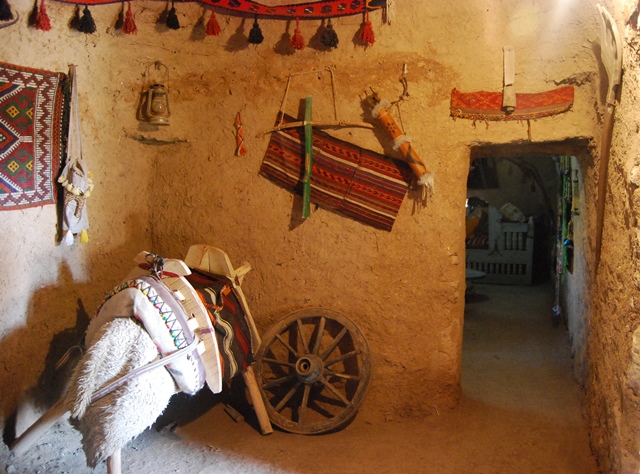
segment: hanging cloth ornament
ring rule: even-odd
[[[8,0],[0,0],[0,22],[6,22],[14,19],[14,15],[8,2]]]
[[[329,17],[326,27],[322,33],[321,37],[321,41],[324,46],[328,48],[337,48],[339,40],[337,34],[333,28],[332,23]]]
[[[172,6],[169,12],[168,13],[166,21],[166,25],[168,28],[176,30],[180,28],[180,24],[179,22],[173,0],[172,2]]]
[[[131,7],[131,4],[129,0],[128,4],[128,8],[125,17],[122,29],[123,33],[128,34],[137,34],[137,26],[134,19]]]
[[[209,36],[216,36],[216,37],[220,35],[221,29],[216,16],[214,8],[212,9],[212,13],[206,27],[205,34]]]
[[[296,18],[296,26],[293,37],[290,40],[290,45],[293,49],[300,50],[304,49],[306,45],[304,39],[301,34],[299,27],[299,18]]]
[[[84,33],[89,34],[95,33],[96,29],[97,30],[95,22],[90,11],[86,5],[85,5],[82,16],[79,21],[78,26],[78,30]]]
[[[90,196],[93,189],[93,183],[92,179],[82,155],[82,150],[77,87],[76,74],[76,65],[70,65],[71,90],[69,128],[66,163],[57,181],[64,187],[64,197],[62,225],[65,232],[64,241],[68,246],[74,244],[74,234],[80,234],[80,243],[88,242],[87,230],[89,226],[86,203],[86,199]]]
[[[248,42],[252,44],[259,44],[263,42],[264,38],[264,37],[260,28],[257,21],[257,16],[255,16],[254,23],[249,33]]]
[[[46,31],[50,31],[52,27],[49,16],[48,16],[44,0],[41,0],[40,4],[35,20],[34,25],[37,30]]]
[[[244,144],[244,135],[241,116],[240,112],[238,112],[236,118],[235,124],[236,128],[236,139],[237,143],[236,156],[241,156],[246,154],[247,152],[246,148]]]
[[[365,15],[365,22],[360,33],[360,38],[363,42],[365,46],[372,46],[375,42],[375,35],[372,26],[371,22],[369,19],[369,12],[367,11]]]

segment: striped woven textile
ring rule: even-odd
[[[223,380],[228,380],[247,367],[254,361],[254,354],[257,349],[251,335],[244,311],[239,300],[232,287],[231,283],[225,277],[206,274],[195,269],[191,269],[192,273],[185,277],[198,294],[208,313],[213,325],[219,348]]]
[[[377,228],[390,231],[394,223],[413,175],[409,167],[404,162],[396,161],[377,153],[335,138],[319,130],[313,130],[313,164],[311,180],[311,202],[323,207]],[[260,175],[290,191],[302,195],[302,180],[304,172],[304,132],[302,128],[292,128],[272,133],[268,148],[259,171]],[[291,116],[283,115],[283,124],[295,121]]]

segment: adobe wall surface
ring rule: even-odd
[[[99,30],[91,36],[67,29],[72,6],[48,1],[54,31],[43,33],[27,26],[25,20],[0,32],[0,59],[15,64],[65,72],[71,62],[78,66],[84,154],[95,176],[96,188],[89,202],[91,242],[70,248],[55,243],[55,206],[0,213],[3,236],[1,251],[7,269],[0,278],[2,410],[6,418],[25,394],[43,392],[37,386],[52,344],[76,325],[77,314],[92,313],[104,295],[126,274],[140,249],[171,257],[183,257],[191,243],[208,243],[225,249],[237,266],[246,260],[254,266],[242,286],[261,332],[286,314],[302,307],[323,306],[346,313],[363,331],[372,350],[374,377],[362,409],[383,416],[423,416],[454,405],[460,394],[460,365],[464,302],[464,214],[470,147],[481,144],[529,144],[527,124],[493,122],[488,125],[449,117],[450,91],[502,90],[502,46],[512,43],[516,52],[516,90],[539,93],[563,85],[575,85],[575,103],[572,112],[530,123],[533,144],[580,139],[587,142],[599,131],[598,112],[599,71],[594,49],[599,36],[595,2],[585,2],[578,11],[554,11],[556,2],[487,1],[398,3],[395,23],[383,25],[381,12],[371,13],[377,41],[370,49],[354,43],[362,18],[345,18],[332,21],[341,43],[335,51],[323,51],[310,47],[298,52],[287,49],[285,32],[292,33],[295,24],[280,20],[259,20],[266,41],[257,46],[245,43],[252,21],[219,11],[221,37],[205,37],[199,19],[210,14],[197,4],[177,4],[181,28],[176,32],[156,23],[164,4],[152,2],[133,3],[139,34],[130,37],[113,28],[122,5],[116,4],[91,8]],[[436,176],[435,195],[420,207],[414,190],[408,194],[391,232],[382,231],[321,208],[301,222],[299,198],[258,175],[273,124],[285,91],[287,75],[331,67],[335,75],[340,120],[373,122],[362,105],[365,91],[372,87],[384,98],[395,101],[403,91],[399,78],[406,63],[409,97],[391,111],[411,139],[414,148]],[[159,131],[135,119],[147,65],[158,59],[170,68],[171,125]],[[312,95],[315,120],[332,118],[331,88],[325,75],[315,74],[292,80],[286,112],[298,114],[300,99]],[[385,131],[350,128],[330,132],[343,140],[398,158]],[[248,155],[235,157],[235,116],[241,112]],[[585,195],[594,193],[593,162],[584,157]],[[307,41],[315,34],[320,22],[303,21],[300,28]],[[32,2],[11,2],[23,18],[27,18]],[[590,213],[595,204],[587,198]]]

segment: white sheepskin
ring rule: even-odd
[[[174,380],[163,366],[135,377],[102,398],[91,403],[91,395],[101,387],[158,358],[158,350],[148,333],[131,318],[117,318],[100,326],[92,336],[92,343],[74,371],[65,402],[71,414],[71,421],[83,435],[82,441],[88,464],[92,468],[128,443],[155,422],[165,409],[171,397],[177,390]]]

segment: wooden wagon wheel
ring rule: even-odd
[[[371,377],[371,360],[367,341],[354,323],[343,314],[323,308],[311,308],[294,312],[273,325],[264,336],[256,357],[255,369],[257,381],[272,423],[286,431],[302,434],[317,434],[327,432],[341,427],[353,417],[362,401]]]

